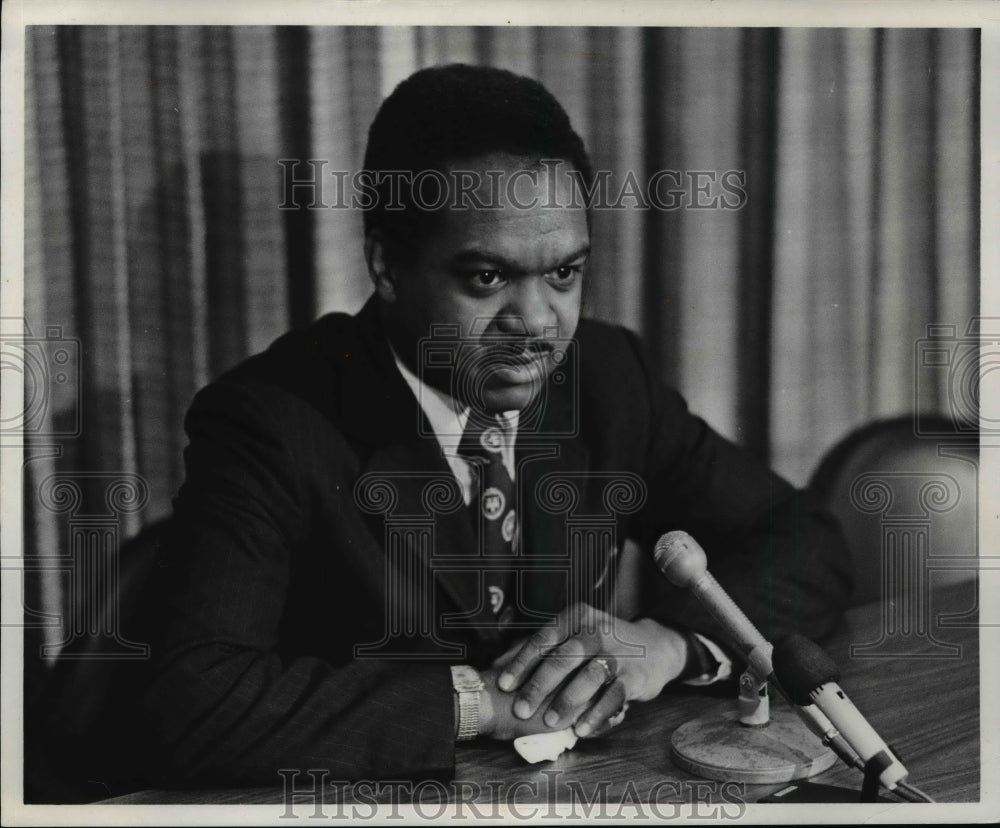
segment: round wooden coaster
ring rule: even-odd
[[[675,730],[672,739],[672,758],[677,766],[695,775],[711,779],[759,784],[777,783],[810,777],[829,769],[836,761],[836,755],[822,744],[791,710],[772,710],[769,724],[759,727],[741,725],[735,712],[705,716],[686,723]]]

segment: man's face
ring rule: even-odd
[[[427,238],[422,240],[409,263],[394,267],[394,296],[385,309],[390,338],[403,359],[426,381],[475,408],[493,412],[526,408],[537,396],[562,355],[558,342],[573,337],[579,319],[583,270],[589,251],[589,232],[585,208],[571,205],[572,185],[566,164],[549,167],[508,155],[490,155],[454,165],[453,169],[477,172],[483,185],[477,192],[481,204],[500,205],[499,209],[450,208],[440,211]],[[420,341],[441,325],[457,326],[461,344],[452,344],[451,369],[438,364],[421,365]],[[507,182],[516,182],[508,193]]]

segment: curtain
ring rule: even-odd
[[[383,96],[416,68],[455,60],[499,66],[539,78],[562,102],[591,151],[596,169],[609,171],[612,191],[630,180],[679,182],[680,206],[645,208],[635,196],[594,212],[593,254],[583,299],[585,313],[635,329],[647,340],[657,372],[680,388],[695,411],[797,484],[803,484],[827,448],[847,431],[876,417],[947,407],[949,390],[943,377],[915,380],[914,348],[932,323],[965,330],[978,308],[978,31],[941,30],[385,27],[86,27],[31,27],[26,70],[26,159],[25,320],[34,335],[76,342],[80,352],[70,377],[39,407],[37,435],[26,450],[26,534],[29,555],[57,555],[67,544],[67,518],[40,491],[50,475],[125,475],[143,482],[142,503],[121,512],[121,538],[167,514],[182,479],[183,413],[198,387],[288,329],[329,311],[356,311],[368,297],[359,212],[335,207],[282,210],[291,171],[301,181],[319,169],[325,201],[333,200],[333,172],[360,169],[369,125]],[[61,605],[62,575],[42,572],[37,606],[50,612]],[[727,171],[743,196],[722,204],[715,196]]]

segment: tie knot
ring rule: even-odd
[[[506,434],[505,423],[499,415],[492,415],[472,410],[462,436],[458,449],[458,455],[468,458],[482,458],[488,460],[501,460],[503,451],[506,441]]]

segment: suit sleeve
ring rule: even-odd
[[[648,445],[645,475],[649,496],[637,523],[637,537],[650,549],[664,531],[685,530],[701,544],[708,556],[709,571],[770,642],[794,631],[816,640],[832,632],[848,602],[852,586],[850,556],[838,522],[805,491],[798,490],[691,413],[680,395],[652,377],[635,336],[627,335],[645,376]],[[695,630],[722,644],[728,640],[715,621],[689,592],[674,588],[662,576],[656,575],[656,595],[646,614],[665,624]]]
[[[164,546],[155,585],[160,633],[155,642],[153,677],[143,700],[153,738],[152,773],[171,782],[280,785],[279,769],[328,770],[332,779],[445,777],[454,772],[454,712],[449,668],[439,663],[368,660],[336,664],[310,655],[287,656],[278,646],[294,551],[305,531],[301,485],[276,423],[250,392],[233,384],[215,384],[197,395],[185,423],[191,441],[185,452],[186,478],[177,498],[170,536]]]

